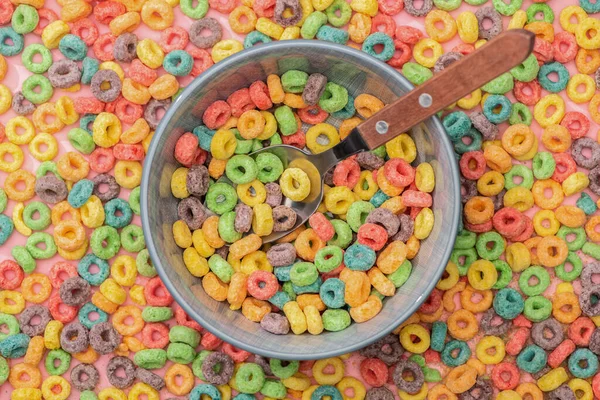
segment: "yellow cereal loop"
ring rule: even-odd
[[[53,49],[57,48],[59,43],[62,38],[70,32],[70,28],[66,22],[59,19],[48,24],[44,29],[41,36],[43,45],[49,49]]]
[[[418,354],[422,354],[429,348],[430,342],[430,334],[425,328],[420,325],[416,324],[411,324],[404,327],[400,332],[400,343],[402,344],[403,348],[412,353]]]
[[[23,220],[23,211],[25,206],[21,201],[14,206],[12,214],[12,218],[15,230],[21,234],[25,236],[29,236],[32,234],[32,230],[26,226]]]
[[[4,84],[0,84],[0,114],[4,114],[5,113],[11,108],[12,102],[12,93],[10,89],[6,86]]]
[[[211,51],[211,56],[214,62],[216,63],[242,50],[243,50],[243,44],[235,39],[228,39],[226,40],[222,40],[214,45]]]
[[[415,45],[413,49],[413,56],[416,62],[423,66],[427,68],[433,68],[437,60],[443,53],[443,49],[440,43],[432,39],[428,38],[424,38],[419,41]],[[428,51],[431,52],[431,56],[427,56]]]
[[[547,392],[551,391],[557,388],[568,380],[568,375],[564,367],[559,367],[549,371],[537,380],[537,385],[542,391]]]

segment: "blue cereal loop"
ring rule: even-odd
[[[128,202],[120,198],[116,198],[111,200],[104,205],[105,215],[105,224],[117,229],[123,228],[131,223],[133,217],[133,213],[130,206]],[[117,211],[121,213],[121,215],[117,215]]]
[[[10,237],[12,235],[14,228],[14,224],[12,220],[7,216],[3,214],[0,214],[0,245],[4,244]]]
[[[542,370],[547,362],[547,355],[545,351],[540,347],[536,345],[530,345],[523,349],[516,359],[517,366],[521,369],[529,373],[534,374]]]
[[[322,385],[315,389],[311,395],[310,400],[321,400],[325,398],[325,397],[329,397],[333,400],[343,400],[342,396],[339,390],[334,386],[326,385]]]
[[[17,33],[10,27],[0,28],[0,54],[8,57],[16,55],[22,52],[24,45],[24,39],[23,35]],[[6,44],[9,39],[12,41],[12,44]]]
[[[597,355],[587,348],[579,348],[573,352],[569,358],[568,365],[570,372],[576,377],[582,379],[586,379],[595,375],[598,369],[599,364]]]
[[[522,295],[514,289],[510,288],[505,288],[498,291],[493,301],[493,308],[499,316],[505,319],[511,320],[517,317],[524,310],[524,301]]]
[[[97,114],[86,114],[81,117],[79,122],[80,128],[86,131],[91,135],[92,135],[92,126],[97,116]]]
[[[85,326],[86,328],[91,329],[95,325],[104,322],[108,321],[108,314],[97,307],[93,304],[88,302],[82,306],[78,313],[78,318],[81,324]],[[98,317],[95,321],[90,320],[89,315],[91,313],[98,313]]]
[[[512,104],[506,96],[502,95],[490,95],[486,100],[483,108],[483,112],[490,122],[497,124],[504,122],[508,120],[511,114],[512,110]],[[495,114],[494,109],[499,106],[501,107],[501,111]]]
[[[279,281],[284,282],[290,281],[290,272],[293,266],[294,265],[290,265],[286,266],[278,267],[274,268],[274,273],[277,278]]]
[[[187,51],[183,50],[173,50],[167,54],[164,58],[163,63],[163,68],[169,73],[175,76],[184,76],[188,75],[191,71],[193,67],[193,58]]]
[[[210,151],[210,146],[214,135],[216,131],[210,129],[203,125],[200,125],[193,129],[192,133],[197,136],[199,141],[199,145],[203,150]]]
[[[563,90],[567,87],[570,77],[569,72],[564,65],[558,62],[554,62],[542,65],[539,71],[538,76],[538,81],[540,85],[544,89],[548,91],[553,93],[557,93]],[[555,82],[549,79],[548,76],[553,73],[557,73],[559,79]]]
[[[99,69],[100,64],[98,60],[94,58],[88,57],[83,58],[82,66],[81,83],[88,85],[91,83],[92,78]],[[85,130],[86,128],[81,127]]]
[[[441,353],[441,359],[443,363],[450,367],[456,367],[465,364],[471,355],[471,351],[467,343],[463,341],[459,340],[452,340],[446,344],[444,348]]]
[[[272,39],[266,35],[258,31],[252,31],[245,37],[244,42],[243,44],[245,49],[250,48],[258,44],[263,44],[268,43],[272,41]]]
[[[344,254],[344,263],[349,269],[359,271],[366,271],[370,269],[375,263],[376,257],[376,252],[368,246],[356,243],[347,248]]]
[[[94,184],[91,180],[86,179],[82,179],[74,184],[71,190],[68,195],[67,200],[70,205],[75,208],[81,208],[88,200],[91,196],[93,192]]]
[[[12,359],[16,358],[20,358],[24,356],[27,350],[29,343],[30,339],[28,335],[21,333],[13,335],[9,336],[0,343],[0,353],[3,357]]]
[[[80,61],[85,59],[88,51],[88,47],[82,39],[75,35],[71,34],[67,34],[60,40],[58,48],[61,53],[67,58],[76,61]]]
[[[284,305],[291,301],[290,297],[286,292],[278,291],[271,297],[268,301],[280,309],[284,309],[283,308]]]
[[[319,28],[317,32],[316,37],[318,40],[327,41],[339,44],[346,44],[349,38],[349,35],[347,31],[329,26],[324,25]]]
[[[200,384],[195,387],[190,393],[188,399],[191,400],[200,400],[203,395],[207,395],[212,400],[221,400],[221,395],[218,389],[214,385],[206,384]]]
[[[391,197],[389,196],[380,190],[378,190],[369,201],[374,207],[378,208],[386,201]]]
[[[368,36],[363,43],[362,50],[368,54],[380,60],[385,62],[391,59],[395,52],[395,47],[394,42],[392,38],[386,34],[382,32],[375,32]],[[375,45],[383,45],[383,49],[379,54],[375,50]]]
[[[77,269],[78,269],[78,274],[91,285],[98,286],[104,282],[108,278],[110,270],[108,262],[100,258],[93,254],[88,254],[79,261]],[[90,267],[95,264],[98,268],[98,272],[92,273],[90,271]]]
[[[325,305],[329,308],[342,308],[345,304],[345,283],[341,280],[337,278],[330,278],[325,281],[321,286],[319,293],[321,299]]]
[[[312,293],[319,293],[320,287],[321,286],[323,282],[321,277],[318,277],[316,281],[313,283],[309,285],[303,286],[299,286],[292,284],[292,288],[295,293],[299,295],[299,294]]]
[[[442,123],[445,129],[447,134],[452,141],[458,140],[465,136],[472,126],[472,123],[470,119],[467,114],[461,111],[457,111],[451,113],[444,117]]]

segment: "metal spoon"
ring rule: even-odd
[[[303,201],[296,202],[286,198],[283,204],[294,209],[298,216],[295,225],[290,231],[274,232],[262,238],[264,243],[276,241],[306,222],[319,206],[323,197],[323,176],[331,168],[346,158],[362,151],[372,150],[391,140],[492,80],[523,62],[532,53],[535,35],[527,30],[508,30],[471,54],[453,63],[429,80],[394,102],[388,105],[352,130],[344,140],[330,149],[318,154],[311,154],[290,145],[278,145],[261,149],[249,155],[254,157],[265,152],[273,153],[280,158],[286,168],[298,167],[308,174],[311,184],[310,194]]]

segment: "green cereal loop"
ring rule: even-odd
[[[348,311],[341,309],[327,309],[322,315],[323,325],[324,329],[328,331],[333,332],[341,331],[347,328],[351,324],[351,319]]]
[[[371,152],[379,157],[384,158],[387,156],[387,151],[385,147],[385,145],[383,145],[371,150]]]
[[[428,80],[433,77],[433,72],[429,69],[418,64],[413,62],[408,62],[402,66],[402,73],[406,79],[415,85],[420,85]]]
[[[291,109],[286,104],[275,109],[274,115],[277,121],[280,131],[282,135],[287,136],[291,135],[297,132],[298,128],[298,125]]]
[[[208,259],[208,264],[210,269],[219,279],[225,283],[229,283],[233,274],[236,272],[231,265],[222,257],[218,254],[214,254]]]
[[[54,241],[53,236],[45,232],[35,232],[27,239],[26,244],[26,248],[31,255],[35,259],[48,259],[54,256],[57,252],[57,247]],[[44,244],[45,248],[37,247],[40,242]]]
[[[31,72],[35,74],[41,74],[45,73],[49,69],[53,62],[52,54],[50,50],[41,44],[37,43],[26,46],[21,56],[22,62],[25,67]],[[36,54],[40,54],[42,60],[39,62],[33,62],[34,58]]]
[[[400,266],[400,267],[390,274],[386,276],[394,285],[397,288],[401,287],[407,281],[410,276],[412,269],[412,264],[409,260],[405,260]]]
[[[550,284],[550,276],[546,269],[540,266],[530,266],[521,272],[518,282],[521,290],[524,294],[530,297],[542,294]],[[535,278],[535,282],[531,283],[531,278]]]
[[[274,154],[267,152],[262,152],[257,156],[255,160],[258,171],[257,178],[260,182],[265,183],[273,182],[277,180],[282,173],[284,169],[283,164],[280,158]]]
[[[526,11],[527,19],[527,23],[532,23],[537,21],[541,21],[552,24],[555,18],[554,12],[551,7],[546,4],[542,3],[534,3],[528,7]],[[536,17],[538,13],[543,13],[543,19],[541,20],[537,19]]]
[[[467,249],[475,247],[477,239],[477,234],[463,229],[458,234],[455,241],[454,245],[454,249]]]
[[[139,185],[130,192],[128,201],[129,205],[132,210],[136,215],[140,215],[140,193],[141,189]]]
[[[518,186],[523,187],[527,189],[531,189],[534,183],[533,174],[531,170],[526,166],[522,164],[515,164],[508,172],[504,174],[505,182],[505,189],[508,190]],[[521,177],[522,181],[518,184],[513,181],[515,176]]]
[[[241,135],[237,134],[235,134],[237,143],[236,148],[234,152],[234,154],[249,154],[252,149],[253,144],[253,140],[246,140],[241,138]]]
[[[548,179],[554,174],[556,166],[555,160],[551,153],[543,151],[536,153],[532,161],[532,165],[533,173],[536,179],[540,180],[544,179]]]
[[[582,210],[586,215],[590,215],[594,213],[598,208],[595,202],[587,193],[583,192],[582,192],[579,199],[576,202],[576,206]]]
[[[196,7],[193,6],[194,0],[180,0],[179,5],[182,13],[189,17],[193,19],[200,19],[204,17],[207,13],[209,8],[208,0],[198,0]]]
[[[324,273],[330,272],[339,266],[340,266],[343,261],[343,252],[341,248],[337,246],[328,245],[318,250],[315,256],[314,263],[316,267],[319,272]]]
[[[488,0],[464,0],[467,4],[476,6],[485,4]]]
[[[38,105],[47,102],[52,97],[53,93],[53,88],[48,78],[43,75],[38,74],[34,74],[25,79],[22,85],[22,93],[25,98],[32,103]],[[38,87],[40,88],[39,93],[33,90]]]
[[[345,107],[348,101],[348,93],[347,89],[337,84],[332,82],[328,82],[318,104],[322,109],[330,114],[341,110]]]
[[[169,307],[164,307],[148,306],[143,309],[142,314],[142,319],[146,322],[161,322],[169,320],[173,317],[173,310]]]
[[[352,9],[346,1],[342,0],[334,0],[332,4],[325,10],[328,20],[329,24],[335,27],[340,28],[347,24],[350,20],[352,16]],[[337,12],[339,12],[339,16],[338,17]]]
[[[539,295],[530,297],[525,300],[523,313],[526,318],[533,322],[539,322],[549,318],[552,312],[552,305],[551,301],[546,298]]]
[[[0,213],[2,213],[6,210],[8,202],[8,199],[6,193],[3,188],[0,187]]]
[[[261,140],[257,139],[252,139],[252,143],[251,152],[254,152],[259,150],[263,148],[264,147]]]
[[[566,226],[561,226],[556,235],[558,237],[564,240],[567,245],[568,251],[575,251],[580,250],[585,243],[587,238],[586,234],[585,229],[581,227],[577,228],[570,228]],[[570,241],[567,239],[571,235],[575,235],[574,239]]]
[[[352,233],[352,229],[350,227],[345,221],[337,219],[333,219],[329,221],[334,226],[335,233],[332,239],[327,242],[328,245],[333,246],[337,246],[343,249],[349,246],[353,239]]]
[[[201,380],[205,381],[206,380],[202,372],[202,364],[205,358],[212,353],[213,353],[213,351],[203,350],[198,353],[192,364],[192,370],[193,374]]]
[[[48,175],[46,174],[51,173],[56,177],[62,181],[62,177],[60,177],[56,164],[52,161],[43,161],[39,166],[36,171],[36,178],[38,179],[42,177]]]
[[[35,231],[39,231],[44,230],[51,224],[51,210],[46,204],[39,201],[33,201],[25,206],[23,212],[23,220],[26,226],[31,229]],[[37,218],[36,217],[35,213],[38,213]]]
[[[306,72],[297,70],[290,70],[281,75],[281,83],[283,88],[286,93],[302,93],[308,79],[308,75]]]
[[[269,398],[280,399],[285,399],[287,395],[287,390],[283,383],[279,380],[274,379],[270,378],[267,378],[263,386],[260,391],[262,395]]]
[[[439,9],[446,11],[452,11],[457,9],[461,6],[462,0],[433,0],[434,5]]]
[[[107,260],[115,256],[121,248],[120,237],[118,231],[113,227],[106,225],[95,229],[92,234],[90,240],[90,247],[95,255],[102,259]],[[106,246],[102,243],[106,240]]]
[[[469,249],[456,249],[452,251],[451,256],[451,261],[457,265],[460,276],[465,276],[470,266],[473,262],[477,260],[478,256],[475,248],[471,248]]]
[[[417,364],[422,368],[423,368],[426,366],[426,362],[424,357],[421,355],[417,354],[413,354],[408,358],[409,360],[414,362]]]
[[[597,260],[600,260],[600,245],[591,242],[587,242],[582,246],[581,250],[583,253]]]
[[[476,248],[478,255],[483,259],[491,261],[498,259],[505,249],[505,242],[501,235],[493,231],[480,234],[477,239]],[[489,247],[490,243],[492,243],[492,248]]]
[[[510,0],[510,3],[508,4],[503,0],[492,0],[492,4],[497,12],[505,16],[511,16],[514,14],[521,8],[523,0]]]
[[[209,187],[206,197],[206,204],[209,209],[219,215],[220,215],[233,210],[237,203],[238,197],[235,189],[228,184],[218,182]]]
[[[12,315],[7,314],[3,313],[0,313],[0,326],[6,326],[7,333],[0,332],[0,342],[7,338],[9,336],[14,335],[20,333],[20,326],[17,318]]]
[[[298,262],[293,265],[290,271],[290,280],[294,285],[301,286],[307,286],[313,284],[317,280],[319,276],[319,272],[314,264],[309,262]]]
[[[233,210],[225,213],[219,218],[218,225],[218,231],[219,235],[225,242],[229,243],[233,243],[242,238],[242,234],[235,230],[235,220],[236,214]]]
[[[474,128],[471,128],[465,133],[461,139],[453,142],[455,151],[459,154],[463,154],[470,151],[476,151],[481,149],[483,139],[481,133]],[[466,137],[471,138],[471,142],[467,145],[462,139]]]
[[[5,358],[1,357],[0,358],[0,385],[2,385],[8,378],[10,371],[10,369],[8,363]]]
[[[506,72],[484,85],[481,89],[491,94],[502,95],[511,91],[514,87],[514,81],[513,77],[510,72]]]
[[[440,372],[434,368],[424,367],[423,370],[422,368],[425,382],[440,382],[442,379]]]
[[[533,118],[532,114],[528,107],[520,102],[515,102],[517,103],[513,103],[511,113],[509,119],[509,124],[513,125],[518,124],[524,124],[530,126],[532,122]]]
[[[27,274],[28,274],[34,271],[36,267],[36,261],[29,252],[26,247],[18,245],[11,248],[11,255],[23,270]]]
[[[347,213],[346,222],[354,232],[357,232],[360,227],[364,224],[370,212],[376,208],[369,202],[363,201],[355,201],[349,206]]]
[[[135,353],[133,361],[139,367],[146,369],[158,369],[164,367],[166,363],[167,359],[167,354],[165,350],[161,349],[144,349]]]
[[[499,290],[507,286],[512,281],[513,272],[508,263],[502,260],[494,260],[492,261],[498,273],[498,277],[496,283],[492,286],[492,290],[493,289]]]
[[[80,395],[79,400],[98,400],[98,396],[92,391],[91,390],[87,390],[80,393]]]
[[[188,364],[192,362],[196,356],[196,352],[192,347],[187,344],[183,343],[170,343],[167,349],[167,359],[175,363],[184,364]]]
[[[33,7],[29,5],[25,4],[19,4],[14,11],[11,19],[11,23],[13,30],[17,33],[22,34],[26,34],[32,32],[37,27],[39,20],[39,15],[37,10]]]
[[[265,382],[265,375],[262,367],[254,363],[245,363],[240,366],[235,375],[236,388],[239,392],[249,394],[254,394],[260,391]]]
[[[319,11],[315,11],[308,16],[302,25],[300,33],[303,39],[314,39],[320,27],[326,24],[328,20],[327,15],[324,13]]]
[[[281,137],[278,133],[274,133],[269,139],[270,144],[271,146],[283,144]]]
[[[281,379],[286,379],[294,375],[299,369],[299,361],[283,361],[275,358],[271,358],[269,362],[270,369],[274,376]]]
[[[175,343],[184,343],[194,348],[200,343],[201,337],[200,333],[194,329],[184,326],[179,325],[175,325],[170,329],[169,334],[169,338],[170,342]]]
[[[145,248],[145,243],[144,236],[142,228],[136,225],[129,225],[122,229],[120,236],[121,244],[123,248],[127,251],[131,253],[136,253],[140,251]]]
[[[258,173],[258,168],[255,161],[250,156],[244,155],[235,155],[227,161],[225,173],[226,173],[227,178],[237,185],[251,183],[256,177]]]
[[[578,278],[581,274],[583,267],[583,263],[581,259],[577,253],[573,251],[569,251],[565,262],[561,264],[555,268],[555,273],[558,278],[566,282],[570,282]],[[570,263],[572,267],[570,271],[566,270],[566,263]]]
[[[534,54],[530,54],[523,62],[510,70],[510,74],[514,77],[515,80],[523,82],[530,82],[537,78],[540,68],[539,64]],[[500,2],[503,0],[499,0]]]
[[[149,255],[148,249],[144,249],[140,251],[136,257],[136,268],[139,274],[146,277],[151,278],[156,276],[157,272],[151,262]]]
[[[69,369],[71,362],[71,355],[65,351],[61,349],[55,349],[49,351],[46,357],[45,362],[45,368],[49,375],[57,376],[62,375]],[[57,359],[60,362],[57,367],[56,363]]]
[[[72,146],[77,150],[82,153],[87,155],[93,152],[96,146],[94,142],[93,137],[85,130],[81,128],[72,128],[68,133],[67,137]]]
[[[286,281],[282,286],[282,291],[286,293],[289,297],[289,301],[295,301],[297,296],[293,288],[293,285],[291,281]]]

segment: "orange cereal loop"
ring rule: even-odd
[[[541,239],[537,245],[537,256],[541,265],[547,267],[553,268],[561,264],[565,261],[568,254],[568,249],[564,240],[555,236],[546,236]]]
[[[461,293],[466,287],[466,283],[460,280],[456,285],[449,289],[445,291],[441,301],[443,305],[445,310],[449,312],[453,312],[456,307],[455,303],[454,298],[457,293]]]
[[[512,161],[511,157],[502,147],[495,145],[490,145],[484,148],[484,157],[486,161],[487,166],[491,169],[498,172],[503,173],[507,173],[512,167]]]
[[[464,210],[464,215],[467,222],[471,224],[482,224],[491,220],[494,214],[494,205],[492,200],[488,197],[478,196],[474,196],[465,203]]]
[[[426,323],[432,323],[436,321],[440,320],[444,310],[444,307],[442,303],[434,313],[430,314],[422,313],[418,313],[419,315],[420,321]]]
[[[38,106],[33,113],[32,117],[32,121],[34,125],[38,132],[43,132],[51,134],[55,133],[61,130],[64,126],[64,124],[58,116],[56,112],[56,107],[55,103],[48,102]]]
[[[575,59],[575,63],[578,71],[583,74],[592,74],[600,68],[600,50],[589,50],[580,48]]]
[[[537,236],[524,241],[525,246],[529,249],[529,250],[531,257],[531,264],[534,265],[539,265],[539,260],[537,256],[537,246],[542,238],[543,237]]]
[[[88,364],[92,364],[98,360],[100,356],[91,346],[88,349],[82,352],[73,354],[72,356],[76,359],[82,363]]]
[[[307,229],[305,225],[301,225],[293,231],[286,235],[276,241],[276,243],[289,243],[293,241],[303,232]]]
[[[262,244],[262,240],[259,235],[254,234],[250,234],[235,242],[230,246],[229,253],[232,258],[239,259],[243,258],[246,255],[257,250],[259,250]]]
[[[179,364],[172,364],[167,370],[164,375],[165,385],[168,391],[172,394],[178,396],[185,396],[192,390],[195,383],[195,377],[191,369],[187,365]]]
[[[26,301],[37,304],[41,304],[49,298],[52,291],[52,286],[49,277],[44,274],[38,273],[32,273],[24,278],[21,284],[21,293]]]
[[[4,182],[4,190],[8,199],[19,202],[25,202],[31,199],[35,194],[35,185],[36,179],[33,174],[23,169],[19,169],[8,174]]]
[[[342,122],[339,127],[339,132],[340,140],[342,140],[346,138],[355,127],[359,125],[362,121],[363,120],[358,117],[353,117],[342,121]]]
[[[219,236],[218,230],[219,216],[211,216],[205,220],[202,226],[202,230],[206,241],[211,247],[217,249],[225,245],[225,241]]]
[[[267,77],[267,85],[270,98],[273,103],[278,104],[282,103],[285,98],[285,94],[282,86],[281,81],[278,75],[272,74]]]
[[[480,291],[475,289],[469,285],[466,285],[465,289],[460,293],[460,301],[463,308],[474,313],[480,313],[488,310],[492,306],[493,298],[493,294],[491,290]]]
[[[267,313],[271,312],[271,306],[268,302],[249,297],[244,300],[242,304],[242,313],[245,317],[254,322],[260,322]]]
[[[145,323],[143,319],[141,310],[135,306],[122,306],[113,312],[112,320],[115,330],[123,336],[132,336],[142,331]],[[100,308],[95,302],[94,304]]]
[[[552,210],[560,206],[564,199],[564,193],[561,184],[551,179],[547,179],[535,181],[531,190],[534,202],[537,206],[543,209]],[[548,192],[550,193],[550,197],[548,197]]]
[[[361,305],[357,307],[352,307],[350,310],[350,315],[353,320],[358,323],[366,322],[374,317],[381,311],[383,304],[379,297],[373,295],[368,298],[366,302]]]
[[[534,139],[535,137],[533,132],[526,124],[515,124],[506,129],[502,136],[501,143],[502,141],[502,146],[506,152],[513,156],[522,156],[529,152],[535,143]],[[485,151],[484,156],[485,158]]]
[[[457,339],[466,341],[471,339],[479,332],[479,324],[474,314],[466,309],[459,309],[450,315],[447,320],[449,334],[453,337]]]
[[[9,375],[8,380],[12,387],[16,389],[21,388],[39,388],[42,382],[42,378],[40,370],[34,365],[23,363],[19,363],[11,366]]]
[[[420,248],[420,241],[416,236],[412,235],[408,240],[406,244],[407,244],[407,259],[412,260],[417,254]]]
[[[441,384],[437,384],[429,390],[427,397],[428,400],[458,400],[458,396],[448,389],[447,385]]]
[[[451,370],[446,377],[445,383],[447,388],[452,392],[458,394],[465,392],[475,385],[478,374],[476,369],[466,364],[463,364]]]
[[[324,247],[325,247],[325,243],[321,240],[317,234],[312,228],[308,228],[302,232],[298,235],[295,241],[294,246],[299,257],[305,260],[310,261],[314,261],[317,251]]]
[[[567,128],[561,125],[553,124],[545,128],[542,137],[542,143],[546,149],[552,152],[558,153],[567,151],[571,146],[571,136]]]
[[[220,280],[213,272],[208,272],[202,279],[202,286],[207,295],[214,299],[218,301],[225,301],[227,298],[228,289],[228,285]]]
[[[103,294],[97,291],[92,294],[92,303],[97,307],[108,314],[112,314],[116,312],[119,304],[116,304],[107,299]],[[113,316],[113,325],[115,321]],[[140,319],[141,317],[141,311],[140,313]]]
[[[582,311],[579,304],[579,300],[578,296],[571,292],[563,292],[561,293],[555,293],[555,294],[552,300],[552,314],[556,320],[564,324],[571,324],[578,318],[581,316]]]
[[[209,164],[208,169],[209,175],[215,180],[219,178],[224,174],[226,165],[227,164],[227,160],[221,160],[214,158],[212,158]]]
[[[45,350],[44,339],[42,336],[35,336],[31,338],[28,346],[27,351],[23,359],[24,363],[35,366],[40,363],[44,355]]]
[[[354,105],[357,112],[360,116],[364,118],[368,118],[383,108],[385,105],[383,102],[374,96],[364,93],[357,96],[354,101]]]
[[[554,29],[552,24],[542,21],[535,21],[524,26],[524,29],[534,33],[537,38],[547,41],[550,43],[554,42]]]
[[[354,307],[361,305],[367,300],[370,293],[370,282],[365,272],[361,271],[355,271],[344,268],[340,274],[340,278],[345,284],[345,301],[349,306]]]
[[[68,152],[60,157],[56,165],[58,173],[63,179],[76,182],[87,177],[90,169],[89,164],[81,154],[74,152]]]
[[[600,216],[596,215],[597,216],[592,216],[587,222],[585,225],[585,230],[588,237],[590,239],[595,242],[600,242],[600,225],[599,227],[600,221]]]
[[[301,309],[304,310],[304,308],[310,305],[316,307],[319,312],[326,311],[327,307],[322,301],[319,294],[302,294],[297,296],[296,301]]]
[[[79,223],[81,223],[81,218],[80,211],[74,208],[65,200],[58,203],[52,208],[51,213],[51,218],[53,226],[58,226],[63,220],[70,219],[74,220]]]

